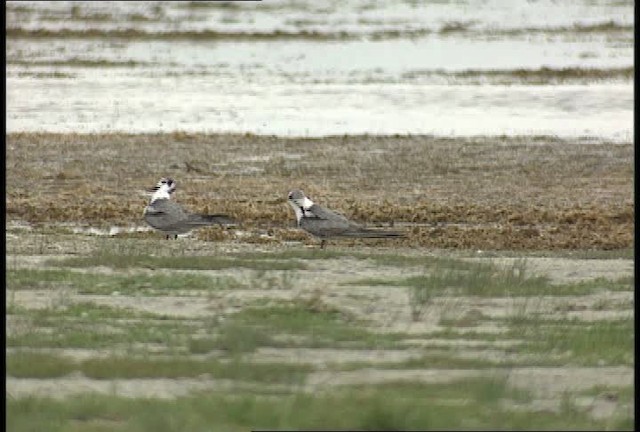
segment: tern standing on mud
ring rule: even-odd
[[[188,233],[191,229],[204,226],[220,224],[231,224],[235,223],[233,219],[226,215],[217,214],[215,215],[203,215],[190,213],[186,211],[178,204],[170,200],[171,194],[176,190],[177,184],[172,178],[161,178],[158,183],[148,191],[153,193],[149,204],[144,210],[144,218],[147,223],[154,228],[165,233],[168,240],[170,237],[177,238],[178,234]]]
[[[300,190],[296,189],[288,193],[288,202],[295,212],[298,226],[313,235],[321,238],[321,250],[324,246],[327,238],[334,237],[365,238],[392,238],[405,237],[405,234],[395,231],[386,231],[370,229],[365,228],[360,225],[348,220],[347,218],[333,211],[316,204],[311,200]]]

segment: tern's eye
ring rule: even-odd
[[[293,198],[292,193],[289,193],[288,195],[288,199],[292,199]]]

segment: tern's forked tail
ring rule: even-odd
[[[355,231],[349,231],[342,234],[342,236],[349,237],[372,238],[405,238],[407,234],[397,231],[387,231],[371,229],[362,229]]]

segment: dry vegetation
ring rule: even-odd
[[[332,137],[320,139],[289,139],[257,135],[153,134],[51,134],[21,133],[7,135],[6,169],[7,175],[7,219],[35,224],[68,222],[100,227],[144,224],[140,216],[148,198],[140,193],[163,176],[172,176],[180,183],[176,199],[190,209],[201,212],[228,213],[238,218],[246,231],[267,233],[272,241],[305,238],[295,228],[293,215],[285,202],[287,191],[298,186],[319,203],[337,209],[353,219],[372,225],[395,225],[410,232],[407,239],[397,245],[448,248],[499,249],[606,249],[631,248],[634,223],[632,145],[587,141],[566,141],[550,137],[433,138],[428,136],[352,137]],[[197,235],[204,240],[232,239],[234,233],[212,228],[199,231]]]

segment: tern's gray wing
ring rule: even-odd
[[[232,224],[236,222],[233,219],[225,215],[203,215],[190,213],[186,211],[178,204],[168,199],[157,199],[146,208],[144,217],[148,224],[159,230],[171,233],[185,233],[196,227],[219,224]]]
[[[322,220],[329,221],[337,225],[342,225],[347,226],[352,224],[346,217],[336,212],[316,204],[314,204],[304,212],[308,217]]]
[[[157,199],[146,208],[144,217],[148,224],[159,230],[167,232],[177,232],[181,233],[189,231],[190,227],[189,221],[190,215],[178,204],[168,199]]]
[[[349,220],[342,215],[314,203],[309,209],[304,211],[304,216],[301,221],[300,226],[312,234],[322,238],[327,237],[367,237],[371,238],[392,237],[399,237],[404,235],[393,231],[384,231],[367,229],[356,223]]]

